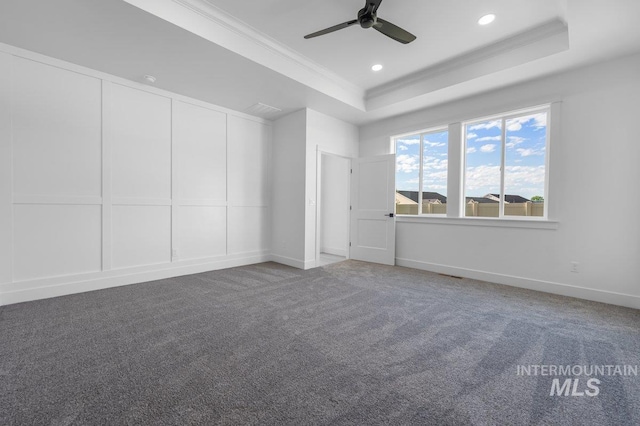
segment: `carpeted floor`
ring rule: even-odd
[[[240,424],[331,424],[536,425],[559,424],[592,425],[640,425],[640,376],[599,375],[598,396],[550,396],[553,376],[518,376],[517,365],[640,365],[640,311],[408,269],[348,261],[307,271],[266,263],[15,305],[0,307],[0,425]],[[578,377],[577,394],[586,389],[585,376]]]

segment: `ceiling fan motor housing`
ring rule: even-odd
[[[362,8],[358,13],[358,22],[362,28],[371,28],[376,22],[376,14],[368,9],[370,8]]]

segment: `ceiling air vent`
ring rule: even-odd
[[[282,111],[281,109],[261,103],[257,103],[244,110],[247,114],[263,117],[267,117]]]

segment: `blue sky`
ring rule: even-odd
[[[424,184],[423,191],[432,191],[446,195],[448,156],[448,131],[424,134],[424,157],[423,161],[424,167]],[[407,190],[418,191],[419,181],[420,153],[420,134],[401,138],[396,141],[396,189],[401,190]]]
[[[505,194],[520,195],[528,199],[536,195],[544,196],[545,163],[546,151],[546,113],[539,113],[506,120],[506,143]],[[489,193],[500,193],[501,133],[501,120],[491,120],[466,126],[467,130],[465,196],[483,196]]]
[[[544,196],[545,162],[546,150],[546,113],[537,113],[506,120],[506,150],[505,193],[522,196],[530,199],[534,195]],[[466,178],[465,195],[481,197],[487,194],[500,192],[500,169],[502,142],[501,137],[501,120],[490,120],[466,126]],[[448,156],[447,131],[424,134],[424,184],[423,191],[431,191],[446,194]],[[396,189],[401,190],[419,191],[420,135],[414,135],[396,139]]]

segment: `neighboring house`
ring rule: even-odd
[[[423,192],[422,198],[423,204],[428,203],[439,203],[446,204],[447,200],[447,197],[443,195],[436,192]],[[418,202],[419,191],[405,191],[401,190],[396,192],[403,196],[412,200],[416,203]]]
[[[466,204],[473,203],[499,203],[498,199],[495,199],[483,197],[465,197],[465,202]]]
[[[423,197],[422,198],[423,204],[434,203],[440,204],[438,203],[446,204],[447,200],[447,197],[436,192],[423,192]],[[466,197],[466,203],[472,202],[481,203],[499,203],[499,194],[487,194],[482,197]],[[414,191],[398,190],[396,194],[410,200],[414,203],[418,202],[419,191]],[[530,200],[519,195],[505,194],[505,204],[518,203],[523,203],[530,202]],[[411,204],[406,202],[398,202],[399,199],[396,195],[396,204]]]
[[[512,203],[525,203],[530,201],[530,200],[518,195],[513,195],[505,194],[505,203],[509,204]],[[500,198],[499,199],[499,194],[488,194],[483,197],[485,198],[493,200],[497,202],[499,202]]]
[[[419,191],[412,191],[400,190],[396,192],[396,205],[413,205],[418,203]],[[499,194],[486,194],[485,196],[479,197],[465,197],[465,204],[475,203],[480,204],[499,204]],[[423,205],[428,204],[446,204],[447,200],[447,197],[436,192],[423,192]],[[531,201],[518,195],[505,194],[505,204],[523,204]]]
[[[417,204],[417,201],[415,201],[398,192],[396,192],[395,197],[395,204],[398,205],[413,205]]]

